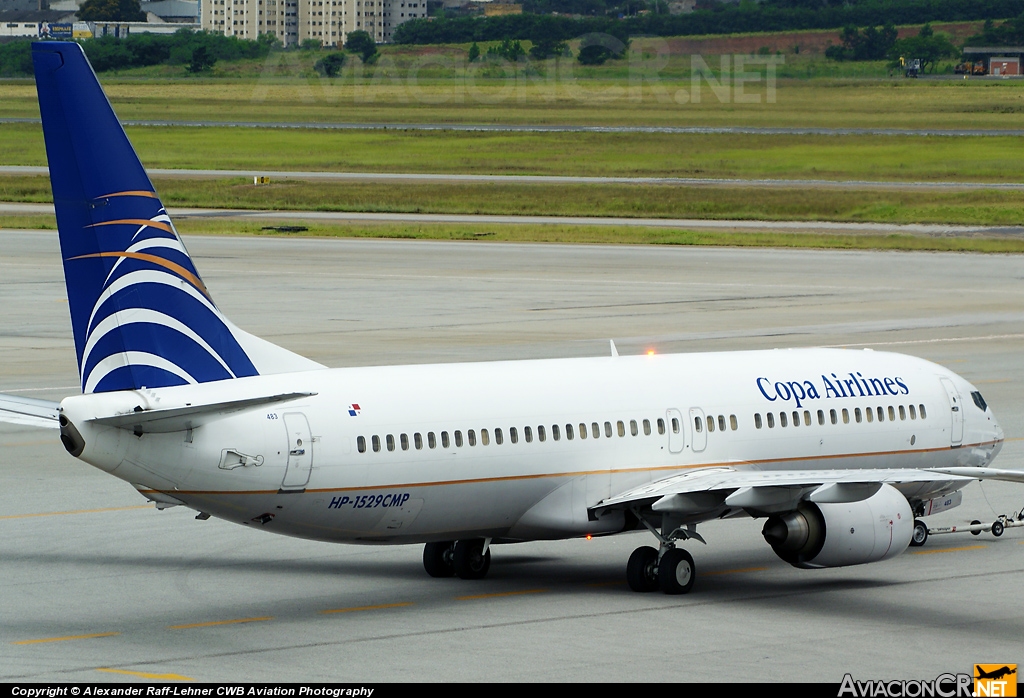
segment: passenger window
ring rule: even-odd
[[[423,442],[422,435],[418,432],[414,434],[414,443],[416,450],[422,450],[423,446]]]
[[[524,435],[526,443],[532,443],[533,439],[533,435],[532,428],[527,425],[524,429]]]
[[[838,423],[837,418],[837,414],[835,409],[831,409],[830,412],[830,420],[832,425],[836,425]]]
[[[643,419],[643,426],[644,434],[647,436],[651,435],[651,425],[649,419]]]
[[[800,415],[798,411],[794,411],[792,414],[793,422],[793,426],[796,427],[800,426]]]
[[[429,449],[436,449],[436,438],[434,432],[428,432],[427,439]]]
[[[518,444],[518,435],[517,428],[513,427],[510,430],[510,439],[512,444]]]
[[[475,430],[470,429],[467,433],[468,439],[468,443],[471,447],[475,446],[477,442]]]
[[[481,445],[486,446],[490,443],[489,433],[487,429],[481,429],[480,434]]]
[[[386,437],[386,443],[388,452],[393,452],[395,449],[395,443],[394,436],[389,433]]]
[[[619,437],[625,437],[625,429],[624,422],[620,420],[621,421],[617,421],[617,432]]]
[[[724,415],[719,415],[718,417],[719,431],[726,431],[726,424]]]
[[[884,409],[880,406],[876,408],[877,419],[880,423],[885,421],[885,416]]]
[[[891,406],[888,406],[888,411],[889,421],[896,421],[895,411],[893,406],[889,405]]]
[[[666,430],[665,429],[665,424],[664,419],[660,418],[657,421],[658,431],[659,435],[664,435]]]
[[[502,445],[503,439],[502,429],[496,428],[494,431],[495,441],[496,445]]]
[[[612,437],[612,427],[611,422],[605,421],[604,426],[605,435],[608,439]]]
[[[921,404],[920,403],[918,407],[919,409],[920,418],[922,419],[926,419],[927,417],[926,412],[925,405]]]
[[[868,423],[873,423],[874,411],[871,407],[865,409],[865,415]]]
[[[848,425],[850,421],[849,414],[848,410],[845,408],[842,409],[843,423]]]
[[[407,434],[404,433],[400,435],[401,447],[403,451],[409,450],[409,440]]]
[[[572,424],[566,424],[565,427],[566,440],[573,440],[574,436],[574,432]]]
[[[788,423],[787,414],[784,412],[779,412],[779,421],[780,427],[787,427]]]
[[[537,436],[539,442],[545,442],[546,438],[546,433],[545,428],[542,424],[537,427]]]
[[[677,434],[680,433],[680,429],[681,425],[679,419],[674,417],[672,420],[672,431]]]
[[[380,452],[381,446],[380,437],[377,435],[372,435],[372,448],[373,452]]]
[[[707,428],[708,432],[715,432],[715,419],[711,415],[706,417]]]
[[[449,435],[447,431],[442,431],[441,433],[442,447],[446,449],[449,448],[450,444]]]
[[[638,424],[637,424],[636,420],[630,420],[630,431],[631,435],[635,437],[639,434]]]
[[[695,431],[697,433],[701,433],[703,430],[703,423],[700,417],[696,417],[694,421]],[[674,417],[673,422],[673,432],[678,434],[677,421]]]
[[[365,453],[366,449],[366,441],[364,436],[358,436],[357,439],[357,449],[359,453]]]
[[[818,422],[819,425],[824,425],[825,423],[825,419],[824,412],[821,410],[817,410],[817,414]]]
[[[811,426],[811,415],[809,410],[805,410],[804,413],[804,425],[807,426]]]
[[[770,412],[766,414],[768,428],[771,429],[775,426],[774,414]]]
[[[596,439],[600,437],[600,428],[598,422],[593,422],[591,426],[592,432],[592,437]]]
[[[579,435],[581,439],[586,439],[588,434],[587,427],[585,423],[579,423]]]
[[[854,414],[855,416],[855,420],[858,424],[862,422],[862,413],[861,408],[857,407],[859,408],[855,408]]]
[[[754,418],[755,428],[757,429],[761,429],[762,427],[762,419],[760,414],[759,413],[755,413]]]
[[[906,420],[906,414],[905,407],[902,405],[899,406],[899,412],[901,422]]]
[[[461,430],[456,430],[454,433],[454,438],[456,447],[463,447],[463,438]]]
[[[559,426],[556,424],[552,426],[552,437],[554,441],[560,441],[560,431]]]
[[[916,409],[914,405],[910,405],[909,407],[910,417],[912,420],[916,420],[917,416]]]

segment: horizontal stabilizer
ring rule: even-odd
[[[131,430],[137,433],[165,433],[188,430],[225,417],[231,414],[256,407],[316,395],[311,392],[295,392],[225,401],[221,402],[162,409],[147,410],[137,407],[136,411],[105,417],[95,418],[89,421],[97,424]]]
[[[10,423],[37,427],[59,429],[59,403],[55,402],[4,394],[0,394],[0,422]]]

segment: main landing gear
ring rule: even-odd
[[[696,576],[696,570],[693,558],[687,551],[676,547],[676,540],[686,540],[692,538],[701,542],[706,542],[697,534],[694,525],[673,526],[669,516],[663,516],[662,533],[638,513],[639,520],[660,540],[660,549],[644,546],[637,548],[629,558],[626,571],[627,581],[632,590],[638,592],[649,592],[659,590],[666,594],[674,595],[687,593],[692,589]]]
[[[431,577],[438,578],[456,576],[462,579],[480,579],[487,575],[491,557],[489,547],[490,539],[472,539],[467,540],[427,543],[424,548],[423,557],[424,568]]]

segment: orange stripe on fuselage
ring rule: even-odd
[[[689,465],[674,465],[643,468],[623,468],[524,475],[515,475],[413,483],[399,483],[333,488],[306,489],[305,494],[380,490],[385,489],[447,486],[454,485],[481,484],[565,477],[626,473],[677,471],[724,467],[730,467],[843,458],[865,458],[912,454],[921,454],[953,450],[952,446],[938,448],[828,455],[725,462]],[[278,489],[270,490],[230,491],[194,491],[174,490],[174,494],[191,495],[259,495],[278,494]],[[997,444],[1001,441],[991,441],[972,444],[964,444],[960,447],[966,448]],[[158,490],[140,490],[143,494],[161,492]],[[860,468],[845,469],[851,473],[856,473]],[[936,479],[942,479],[941,473],[936,473]]]

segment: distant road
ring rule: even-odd
[[[492,215],[287,211],[183,208],[168,208],[169,215],[176,218],[199,217],[244,220],[353,223],[435,223],[482,225],[551,225],[649,227],[692,230],[718,230],[855,233],[868,234],[988,235],[1024,235],[1024,226],[972,226],[925,224],[848,223],[844,222],[681,219],[651,218]],[[53,206],[48,204],[0,203],[0,214],[53,214]]]
[[[290,122],[147,120],[122,120],[124,126],[160,127],[306,129],[335,130],[404,130],[427,131],[506,132],[624,133],[701,134],[798,135],[849,135],[965,137],[1024,136],[1024,129],[909,129],[885,128],[770,127],[634,126],[543,125],[539,124],[472,124],[450,123],[342,123]],[[0,123],[41,123],[38,118],[25,117],[21,118],[0,118]]]
[[[849,180],[817,180],[651,177],[596,177],[574,176],[399,173],[322,172],[250,170],[190,170],[149,168],[149,174],[156,177],[219,178],[266,176],[276,179],[320,181],[411,182],[446,182],[520,184],[654,184],[658,185],[830,189],[937,190],[1009,190],[1024,191],[1024,183],[944,182],[900,182]],[[48,168],[40,166],[0,166],[0,175],[48,175]]]

